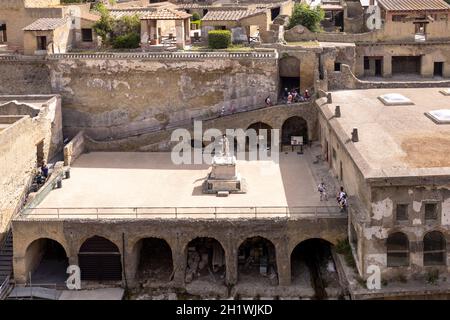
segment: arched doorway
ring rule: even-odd
[[[335,296],[340,291],[339,280],[334,260],[332,254],[332,244],[326,240],[314,238],[303,241],[295,247],[291,254],[291,280],[292,285],[309,287],[313,290],[315,299],[324,299],[328,297],[328,291],[332,292]]]
[[[251,129],[255,130],[257,137],[257,141],[258,145],[255,147],[260,148],[260,144],[265,143],[266,146],[269,151],[271,147],[271,133],[272,127],[269,125],[263,122],[257,122],[252,124],[247,128],[247,130],[251,130]],[[254,148],[255,146],[249,146],[250,140],[247,136],[246,138],[246,149],[245,149],[247,152],[251,150],[250,148]]]
[[[279,62],[280,92],[280,97],[284,99],[285,92],[293,91],[294,89],[300,92],[300,61],[298,58],[291,56],[287,56],[282,58]]]
[[[186,251],[187,249],[186,255],[187,259],[186,264],[185,282],[188,283],[197,280],[207,281],[217,283],[224,282],[226,274],[225,252],[220,242],[213,238],[205,237],[200,237],[194,239],[187,244]]]
[[[121,255],[117,246],[109,240],[103,237],[97,236],[93,236],[85,241],[81,246],[78,254],[79,262],[79,266],[81,270],[81,280],[104,281],[117,281],[122,279],[122,272]]]
[[[303,117],[294,116],[289,118],[283,123],[282,128],[282,145],[291,145],[291,136],[303,136],[303,144],[307,144],[309,140],[308,133],[308,126],[307,122]]]
[[[240,246],[238,250],[238,270],[239,282],[256,283],[262,283],[266,285],[278,285],[278,274],[276,258],[276,252],[275,247],[271,241],[265,238],[257,236],[258,237],[247,238]]]
[[[136,279],[143,282],[153,281],[170,282],[173,278],[173,266],[172,251],[169,245],[165,240],[157,238],[145,238],[138,241],[135,246],[135,250],[139,253],[139,260],[136,275]]]
[[[31,279],[28,279],[34,283],[44,284],[48,283],[57,284],[64,284],[68,277],[66,271],[69,264],[67,255],[64,248],[61,244],[54,240],[46,238],[42,238],[34,241],[27,248],[25,256],[28,273],[31,273]]]

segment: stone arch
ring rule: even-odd
[[[443,233],[437,230],[433,230],[425,234],[423,238],[423,266],[433,266],[446,265],[447,255],[447,246],[446,239]]]
[[[279,60],[279,75],[280,91],[281,97],[285,96],[287,92],[294,89],[299,90],[300,86],[300,61],[298,58],[291,56],[285,56]]]
[[[264,131],[262,130],[266,130],[266,139],[267,137],[266,144],[267,146],[270,150],[271,144],[271,131],[273,128],[272,126],[264,122],[259,121],[253,123],[248,126],[246,130],[252,129],[256,131],[257,136],[260,136]],[[249,138],[247,136],[246,141],[246,148],[247,152],[249,149],[249,145],[248,147],[249,142]],[[259,140],[258,142],[258,147],[259,145]]]
[[[134,243],[131,256],[134,258],[134,267],[136,271],[134,273],[136,280],[146,281],[150,280],[153,282],[157,281],[164,282],[168,282],[173,279],[174,263],[173,250],[169,243],[165,239],[158,237],[142,237]]]
[[[291,136],[303,136],[303,144],[307,144],[309,140],[308,127],[308,123],[303,117],[297,116],[293,116],[286,119],[283,123],[281,130],[282,131],[281,136],[281,141],[282,145],[291,145]]]
[[[387,262],[387,267],[394,267],[409,266],[410,261],[409,242],[408,236],[402,232],[398,231],[392,233],[388,236],[386,240]]]
[[[334,245],[330,242],[321,238],[308,238],[298,243],[293,249],[290,254],[291,274],[291,283],[294,285],[307,286],[311,285],[316,299],[323,299],[327,297],[327,293],[326,289],[328,286],[339,287],[339,279],[332,253],[332,248]],[[326,268],[324,271],[324,265]]]
[[[237,258],[238,262],[238,282],[259,282],[268,285],[278,285],[277,253],[274,242],[262,236],[250,236],[241,242],[238,248],[238,254]]]
[[[43,237],[42,238],[36,239],[29,243],[25,250],[24,260],[25,266],[25,274],[27,275],[32,274],[33,283],[64,283],[67,278],[66,270],[69,265],[69,260],[67,252],[68,252],[64,245],[54,239]]]
[[[215,278],[215,282],[221,282],[225,281],[226,275],[226,252],[224,247],[219,240],[213,237],[196,237],[187,243],[185,247],[186,255],[185,281],[189,283],[196,280],[210,281],[211,274]]]
[[[79,249],[78,256],[79,266],[81,270],[81,276],[82,280],[107,281],[111,280],[116,281],[122,279],[122,267],[121,254],[118,246],[113,242],[105,237],[94,235],[83,242]]]

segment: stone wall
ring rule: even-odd
[[[5,232],[12,217],[20,208],[25,197],[32,179],[35,173],[37,165],[37,144],[43,141],[43,158],[47,160],[53,157],[57,152],[61,151],[63,141],[62,136],[61,101],[59,97],[48,97],[48,101],[37,116],[31,117],[25,113],[23,105],[14,103],[18,109],[12,114],[24,114],[21,118],[2,131],[0,133],[0,182],[1,195],[0,200],[0,235]],[[8,99],[12,100],[19,99],[17,96],[9,96]],[[6,99],[6,96],[0,96],[0,100]],[[7,108],[11,110],[11,105]],[[34,95],[34,99],[38,98]]]
[[[141,239],[152,237],[163,239],[171,246],[174,268],[174,279],[172,285],[176,287],[185,287],[186,252],[188,242],[198,237],[210,237],[219,241],[225,251],[226,271],[226,284],[235,285],[238,281],[237,258],[239,245],[248,238],[256,236],[261,236],[271,241],[275,246],[279,280],[279,286],[274,288],[280,296],[287,295],[286,288],[291,282],[291,273],[290,262],[291,252],[302,241],[313,238],[321,238],[335,244],[339,240],[346,236],[347,218],[343,216],[336,218],[300,219],[194,219],[163,219],[117,220],[112,221],[102,220],[71,220],[59,221],[55,220],[37,221],[18,219],[13,222],[14,246],[14,270],[15,280],[22,284],[27,280],[30,264],[26,261],[33,261],[33,254],[39,253],[26,251],[30,244],[41,238],[49,238],[58,242],[64,247],[70,264],[78,264],[78,253],[83,242],[94,235],[105,237],[117,245],[121,254],[125,255],[124,276],[129,286],[134,286],[136,282],[136,270],[138,266],[139,254],[135,247]]]
[[[276,58],[255,59],[248,57],[232,59],[224,57],[214,58],[186,59],[154,59],[150,60],[140,59],[67,59],[61,58],[50,63],[51,83],[53,90],[61,94],[64,101],[64,127],[66,135],[71,136],[84,129],[87,135],[96,139],[103,139],[122,135],[127,132],[142,128],[154,127],[213,113],[219,113],[223,106],[226,110],[238,110],[244,107],[263,105],[265,99],[269,94],[276,102],[278,89],[278,64]]]
[[[35,59],[30,61],[24,60],[2,60],[0,56],[0,95],[4,94],[8,95],[15,94],[47,94],[52,93],[50,78],[50,71],[46,64],[43,60]]]

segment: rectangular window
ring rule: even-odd
[[[337,62],[335,62],[334,67],[334,71],[339,71],[340,73],[341,69],[341,63]]]
[[[82,41],[85,42],[92,42],[93,40],[93,38],[92,29],[81,29],[82,37]]]
[[[368,57],[364,57],[364,68],[365,70],[369,70],[370,68],[370,61]]]
[[[408,219],[408,205],[406,204],[397,204],[396,209],[396,220],[399,221],[407,221]]]
[[[437,208],[437,204],[435,203],[426,203],[425,206],[425,220],[436,220],[438,219]]]
[[[404,21],[404,20],[406,16],[404,15],[393,15],[392,17],[392,21],[399,22]]]
[[[37,36],[37,50],[47,50],[47,37],[45,36]]]
[[[0,24],[0,43],[7,42],[6,25],[7,24]]]

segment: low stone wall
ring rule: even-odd
[[[64,147],[64,165],[66,166],[70,166],[85,150],[85,142],[84,133],[85,132],[81,131]]]
[[[416,81],[366,81],[358,79],[352,72],[348,65],[342,64],[340,72],[328,72],[328,89],[331,90],[362,89],[391,88],[418,88],[441,87],[450,87],[450,80]]]
[[[284,39],[288,42],[314,41],[325,42],[345,42],[349,43],[360,42],[375,42],[382,38],[380,31],[361,33],[330,32],[312,32],[305,27],[298,25],[284,32]]]

